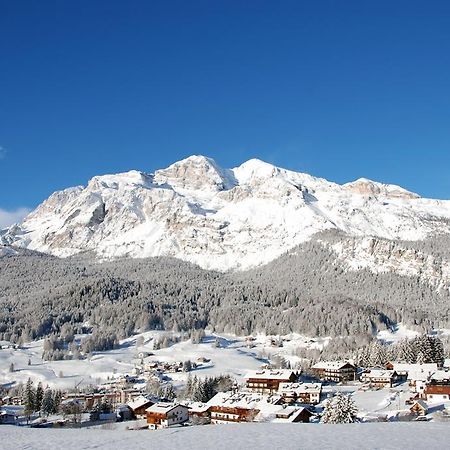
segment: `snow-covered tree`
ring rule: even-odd
[[[25,388],[23,392],[22,404],[24,405],[24,412],[25,416],[29,419],[34,411],[35,411],[35,392],[32,381],[29,377],[28,379]]]
[[[62,399],[62,392],[58,390],[59,391],[54,392],[53,397],[53,411],[54,413],[58,413],[59,412]]]
[[[186,372],[190,372],[192,369],[192,362],[189,360],[185,361],[184,360],[183,367],[183,371]]]
[[[39,382],[36,389],[35,396],[35,406],[34,404],[35,411],[41,411],[44,394],[44,392],[43,387],[41,382]]]
[[[48,387],[47,387],[44,392],[43,398],[42,401],[42,405],[41,409],[44,415],[48,416],[54,412],[54,407],[53,394],[52,390]]]
[[[175,399],[176,395],[173,385],[171,383],[167,383],[162,386],[161,387],[158,394],[159,397],[164,399],[171,400]]]
[[[326,401],[323,413],[321,418],[321,422],[324,423],[338,424],[339,423],[352,423],[356,420],[357,409],[355,404],[351,396],[342,394],[340,391],[335,396],[331,398]]]

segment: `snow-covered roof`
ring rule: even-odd
[[[394,370],[397,372],[408,372],[408,380],[421,380],[425,381],[432,373],[437,371],[437,363],[429,363],[427,364],[394,364]]]
[[[127,404],[133,411],[146,405],[150,403],[155,403],[151,401],[151,400],[144,396],[140,396],[135,399],[127,403]]]
[[[210,407],[211,406],[206,403],[198,402],[194,402],[184,405],[188,407],[190,411],[198,413],[206,412]]]
[[[322,387],[322,383],[290,383],[284,382],[280,383],[278,391],[280,394],[293,392],[297,394],[310,393],[316,393],[320,394]]]
[[[436,371],[437,369],[437,364],[435,363],[416,364],[402,363],[394,363],[396,362],[392,363],[393,367],[393,370],[399,372],[408,372],[412,371],[417,372],[429,372]]]
[[[376,378],[387,378],[389,379],[393,377],[396,372],[393,370],[376,369],[372,369],[362,375],[365,377]]]
[[[411,407],[412,408],[417,404],[421,406],[423,409],[428,410],[428,406],[425,401],[421,399],[416,399]]]
[[[246,379],[262,379],[285,380],[289,380],[293,374],[295,377],[295,372],[291,370],[285,369],[275,369],[271,370],[265,369],[267,370],[261,370],[251,371],[246,374]]]
[[[147,407],[146,412],[155,413],[159,413],[163,414],[167,413],[171,411],[175,408],[179,406],[186,408],[188,407],[179,403],[171,403],[159,402],[161,403],[156,403],[148,408]]]
[[[450,380],[450,371],[443,370],[439,370],[431,374],[430,379],[430,380],[441,381],[446,380]]]
[[[327,370],[338,370],[342,368],[346,365],[349,364],[354,365],[348,361],[321,361],[312,366],[312,369]]]
[[[279,405],[275,404],[280,401],[281,397],[277,395],[266,395],[258,393],[238,392],[239,393],[220,392],[207,402],[210,407],[218,407],[239,408],[252,410],[256,409],[266,414],[269,413],[275,413],[275,411],[279,410]]]
[[[305,409],[309,412],[306,408],[302,407],[296,407],[288,406],[277,411],[274,413],[278,416],[277,418],[273,420],[273,422],[278,423],[288,423],[293,422]]]

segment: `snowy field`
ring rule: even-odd
[[[47,450],[49,448],[70,450],[93,449],[154,449],[158,448],[171,449],[212,449],[217,450],[234,448],[239,450],[244,449],[272,450],[278,448],[285,450],[296,449],[344,449],[348,450],[359,449],[405,449],[409,448],[430,450],[447,448],[450,441],[450,428],[449,424],[425,423],[380,423],[374,424],[328,425],[284,424],[257,424],[217,425],[189,427],[152,431],[94,430],[86,429],[80,430],[34,429],[11,426],[2,426],[0,448],[7,449]]]
[[[294,354],[297,347],[320,348],[328,343],[328,338],[314,339],[295,334],[285,336],[284,347],[272,347],[270,343],[271,338],[263,335],[256,336],[253,348],[248,348],[244,339],[233,336],[207,334],[201,344],[194,344],[189,340],[180,342],[164,349],[153,350],[153,342],[168,333],[155,331],[149,331],[121,341],[118,349],[102,352],[95,352],[87,360],[42,361],[43,340],[28,343],[19,349],[0,349],[0,384],[8,384],[12,382],[26,382],[29,377],[36,383],[40,381],[53,388],[70,389],[79,386],[102,383],[109,379],[118,377],[122,374],[132,373],[136,363],[140,362],[139,353],[150,352],[155,354],[144,359],[146,363],[153,361],[176,362],[190,360],[195,363],[199,358],[205,358],[211,361],[190,373],[201,377],[230,374],[240,382],[247,371],[260,368],[271,357],[278,354],[294,363],[300,360]],[[187,377],[186,373],[169,374],[175,385],[183,384]],[[9,369],[13,363],[15,370],[12,374]],[[138,340],[143,340],[143,345],[137,346]],[[216,341],[221,345],[217,348]]]

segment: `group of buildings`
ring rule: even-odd
[[[151,429],[168,426],[190,420],[194,423],[234,423],[267,420],[278,422],[307,422],[314,415],[306,405],[314,405],[320,402],[322,383],[303,383],[297,382],[300,372],[284,369],[272,370],[266,369],[248,373],[245,382],[246,389],[239,391],[219,392],[206,403],[167,404],[161,403],[149,406],[146,410],[146,416],[148,425]]]
[[[314,406],[322,401],[322,382],[345,383],[359,381],[368,388],[390,388],[398,383],[408,381],[414,402],[411,408],[426,411],[426,403],[433,403],[450,401],[450,383],[449,360],[439,369],[436,364],[417,364],[389,363],[383,368],[360,369],[350,361],[319,362],[310,368],[317,382],[299,382],[301,371],[286,369],[263,369],[249,372],[245,379],[245,386],[239,390],[218,393],[206,403],[180,402],[162,402],[158,399],[144,395],[142,390],[133,386],[133,377],[109,385],[99,392],[93,393],[69,393],[64,396],[64,402],[77,402],[84,411],[98,410],[101,405],[106,403],[110,405],[115,414],[123,420],[134,419],[145,419],[146,427],[152,429],[169,427],[182,424],[189,421],[193,423],[229,423],[258,421],[289,422],[308,422],[314,415]],[[151,366],[144,369],[149,376],[155,376],[162,368]],[[3,400],[12,405],[21,403],[19,398],[8,398]],[[178,363],[174,369],[179,370]]]

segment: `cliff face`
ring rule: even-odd
[[[380,269],[396,266],[398,270],[419,270],[419,264],[432,279],[434,271],[445,273],[447,269],[425,256],[404,254],[394,259],[400,248],[388,253],[391,243],[377,243],[376,238],[391,240],[422,240],[435,233],[449,233],[450,202],[423,198],[400,187],[362,179],[341,186],[320,178],[279,168],[259,160],[251,160],[233,169],[224,169],[211,159],[201,156],[193,156],[152,174],[136,171],[112,175],[96,176],[85,187],[79,186],[54,193],[21,223],[0,232],[0,242],[5,246],[16,246],[64,257],[89,251],[99,259],[127,257],[171,256],[199,264],[202,268],[222,270],[243,270],[269,262],[295,246],[310,239],[314,234],[327,230],[341,230],[350,240],[336,245],[335,250],[354,267],[360,264],[380,265]],[[351,241],[352,237],[364,238],[358,241]]]

